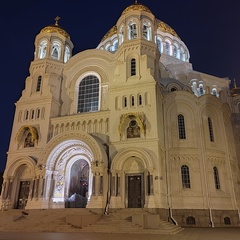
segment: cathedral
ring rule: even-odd
[[[73,45],[68,32],[59,25],[59,17],[56,17],[54,24],[42,28],[36,36],[34,58],[31,62],[22,95],[15,104],[15,111],[0,201],[1,209],[39,209],[86,208],[107,214],[123,208],[138,208],[159,214],[161,218],[180,226],[222,227],[227,226],[238,226],[240,221],[240,143],[240,89],[236,85],[231,89],[229,79],[213,76],[193,70],[188,48],[174,29],[164,22],[158,19],[147,6],[136,1],[121,12],[117,21],[102,38],[95,49],[86,50],[72,55]]]

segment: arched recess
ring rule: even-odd
[[[154,168],[154,164],[152,160],[152,156],[145,150],[141,148],[136,148],[134,149],[128,149],[121,151],[118,153],[116,155],[113,159],[111,167],[111,171],[122,171],[124,168],[124,166],[129,159],[133,157],[134,158],[139,159],[141,161],[141,165],[145,168],[144,169],[149,171],[152,172]]]
[[[6,201],[10,201],[11,205],[11,208],[20,208],[22,209],[26,207],[27,203],[31,198],[33,196],[32,193],[32,184],[34,180],[35,176],[36,160],[30,157],[20,157],[22,158],[15,159],[12,164],[8,166],[5,170],[4,175],[4,179],[2,191],[2,202]]]
[[[100,172],[104,178],[107,178],[106,172],[108,165],[108,159],[103,147],[97,139],[86,133],[72,131],[72,133],[61,134],[50,142],[48,148],[44,154],[46,156],[46,187],[45,185],[46,198],[53,196],[52,199],[53,203],[59,204],[63,207],[86,207],[87,202],[90,201],[94,185],[93,182],[96,169]],[[81,187],[83,188],[77,190],[77,187],[80,187],[79,182],[74,185],[73,181],[81,181]],[[70,203],[72,200],[74,204]]]
[[[23,125],[18,131],[16,135],[15,140],[16,140],[18,144],[18,148],[21,147],[33,147],[38,143],[39,137],[37,128],[30,125]]]
[[[121,151],[117,153],[113,160],[111,167],[111,191],[112,189],[111,205],[117,208],[127,207],[128,208],[141,208],[145,206],[151,202],[149,200],[154,193],[153,186],[153,172],[155,168],[153,160],[154,158],[153,154],[142,148],[136,148],[132,149],[128,149]]]

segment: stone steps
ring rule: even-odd
[[[85,226],[75,226],[66,222],[66,215],[78,217],[77,218],[90,215],[97,215],[86,209],[64,209],[32,210],[24,211],[24,215],[21,210],[16,209],[4,212],[0,212],[0,232],[4,232],[8,231],[15,232],[88,232],[111,233],[133,233],[156,234],[175,234],[183,229],[160,219],[159,222],[159,227],[151,228],[146,228],[133,223],[132,218],[133,215],[146,216],[152,214],[140,209],[123,209],[118,211],[112,212],[107,215],[98,216],[97,220]],[[86,216],[84,219],[86,224]]]

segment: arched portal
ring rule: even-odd
[[[83,159],[82,159],[75,161],[71,167],[70,174],[69,185],[68,194],[68,198],[66,199],[65,206],[68,208],[85,208],[87,204],[88,195],[89,179],[89,165],[87,161]]]

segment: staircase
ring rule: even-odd
[[[60,209],[32,210],[22,211],[18,209],[14,209],[3,212],[0,212],[0,232],[84,232],[107,233],[134,233],[157,234],[175,234],[183,230],[182,228],[160,219],[158,215],[152,214],[143,209],[123,209],[110,213],[107,215],[101,215],[94,213],[87,209],[81,208],[71,209]],[[157,227],[143,224],[139,224],[133,219],[151,219],[152,216],[160,220]],[[86,219],[89,215],[92,223],[79,225],[67,220],[72,216],[77,220],[81,218]]]

